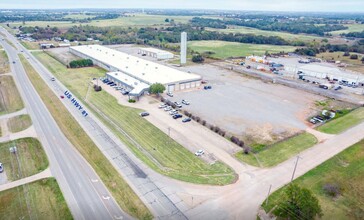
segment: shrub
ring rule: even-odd
[[[334,183],[335,184],[328,183],[324,185],[323,188],[324,191],[328,196],[335,197],[339,195],[340,195],[340,189],[339,185]]]
[[[239,139],[234,136],[233,136],[230,138],[231,142],[236,143],[236,141]]]
[[[186,110],[184,110],[184,114],[188,117],[189,117],[189,112]]]
[[[222,130],[219,132],[219,136],[220,135],[224,137],[226,133],[226,132]]]
[[[82,59],[78,60],[75,60],[70,62],[69,64],[70,68],[75,68],[86,67],[93,66],[93,61],[90,59]]]
[[[102,91],[102,87],[97,85],[94,85],[94,90],[97,92]]]
[[[133,99],[129,99],[128,102],[131,103],[135,103],[137,101]]]
[[[197,121],[195,122],[200,122],[200,117],[197,116],[195,120]]]
[[[214,126],[212,124],[210,127],[210,130],[214,131]]]
[[[218,133],[219,133],[221,129],[220,128],[216,126],[214,129],[215,132]]]
[[[205,120],[201,120],[203,121],[201,122],[204,127],[206,125],[206,121]]]
[[[161,102],[165,102],[167,100],[165,98],[161,96]]]
[[[346,52],[342,55],[345,56],[350,56],[350,53],[348,52]]]
[[[196,120],[196,116],[193,115],[191,116],[192,120]]]
[[[239,147],[245,148],[244,147],[244,142],[240,140],[239,139],[239,144],[238,142]]]
[[[200,63],[204,62],[204,58],[199,54],[195,54],[197,55],[193,55],[192,60],[192,62],[199,63]]]
[[[358,55],[356,54],[352,54],[350,57],[350,59],[357,60],[358,59]]]
[[[244,154],[249,154],[251,152],[251,148],[248,146],[247,146],[243,148],[244,150],[243,149]]]

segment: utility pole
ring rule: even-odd
[[[293,181],[297,166],[298,162],[298,161],[301,157],[298,155],[296,159],[296,161],[292,176],[291,181],[292,182]]]
[[[270,192],[272,187],[271,183],[270,185],[267,197],[266,201],[266,205],[267,207],[268,203]]]

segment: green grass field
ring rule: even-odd
[[[10,26],[34,26],[45,27],[48,25],[51,27],[67,28],[76,25],[87,25],[101,27],[118,26],[123,27],[134,26],[138,26],[142,27],[155,25],[160,26],[169,25],[169,23],[165,23],[165,18],[174,19],[175,23],[187,23],[193,16],[176,16],[158,15],[136,14],[131,14],[127,17],[120,17],[115,19],[99,20],[93,20],[89,23],[77,23],[79,22],[74,23],[70,22],[38,21],[34,21],[26,22],[25,25],[20,22],[16,22],[10,23]]]
[[[137,141],[144,149],[140,150],[134,145],[112,125],[108,124],[115,134],[131,148],[135,154],[152,168],[161,173],[181,180],[196,183],[204,184],[223,185],[231,183],[235,180],[235,175],[231,169],[225,165],[220,163],[209,165],[194,156],[194,155],[165,134],[149,122],[141,118],[138,114],[143,110],[126,107],[119,105],[114,97],[103,91],[98,93],[91,92],[88,97],[92,105],[96,106],[104,114]],[[78,97],[82,99],[85,97],[90,80],[94,77],[99,77],[104,75],[104,70],[97,68],[68,69],[56,60],[51,57],[47,54],[39,52],[32,53],[61,81]],[[160,163],[163,167],[158,166]]]
[[[192,41],[187,44],[189,48],[200,53],[208,52],[209,51],[214,53],[210,57],[221,59],[225,59],[231,57],[235,57],[248,56],[253,54],[256,55],[263,55],[267,51],[271,53],[275,53],[283,51],[286,52],[290,52],[295,50],[295,47],[289,46],[261,45],[263,44],[248,44],[231,42],[219,41]]]
[[[10,71],[9,61],[6,51],[2,50],[1,52],[0,50],[0,74],[9,73]]]
[[[231,33],[252,34],[266,36],[277,36],[282,38],[288,41],[297,41],[310,42],[316,40],[314,41],[320,42],[324,38],[316,36],[313,36],[301,34],[293,34],[284,32],[272,31],[259,30],[259,29],[247,27],[237,26],[229,26],[229,28],[227,29],[221,29],[207,28],[207,30],[211,31],[215,31],[223,33]]]
[[[6,114],[18,111],[24,108],[24,105],[19,93],[15,85],[15,83],[12,77],[13,76],[0,76],[0,115]]]
[[[331,32],[330,33],[334,35],[339,35],[343,33],[356,32],[360,32],[364,31],[364,24],[349,24],[347,25],[343,25],[348,27],[348,29],[344,30],[335,31]]]
[[[4,191],[0,192],[0,219],[41,219],[64,220],[69,220],[73,219],[72,215],[68,207],[56,180],[52,178],[44,179]]]
[[[307,133],[303,133],[298,135],[272,145],[272,146],[264,148],[254,154],[250,153],[247,155],[242,152],[238,152],[235,156],[240,160],[254,166],[271,167],[277,165],[282,162],[288,159],[302,151],[313,146],[317,143],[317,139],[311,134]]]
[[[4,143],[0,143],[0,161],[4,164],[4,168],[7,174],[8,180],[12,181],[16,180],[36,174],[42,171],[48,167],[48,160],[46,155],[42,147],[40,142],[36,139],[32,138],[24,138]],[[10,153],[9,148],[14,146],[18,147],[17,148],[17,154]]]
[[[67,138],[88,162],[94,169],[113,196],[122,209],[131,215],[138,219],[152,219],[152,215],[144,204],[140,199],[125,181],[118,172],[85,132],[68,111],[58,98],[43,81],[38,74],[24,57],[21,54],[20,58],[27,73],[35,88],[60,128]],[[66,73],[65,77],[73,73],[65,72]],[[96,73],[101,70],[95,69]],[[79,76],[85,78],[85,76],[81,75]]]
[[[32,125],[32,123],[31,119],[29,115],[20,115],[9,119],[7,123],[7,126],[10,132],[14,133],[22,131],[28,128]]]
[[[364,151],[364,140],[354,145],[300,177],[293,182],[302,187],[310,189],[318,199],[324,214],[322,218],[328,220],[335,219],[339,220],[354,219],[363,219],[364,215]],[[337,184],[341,190],[341,195],[335,198],[330,197],[324,193],[323,188],[324,184]],[[263,202],[263,206],[266,211],[270,210],[279,202],[285,186],[272,194],[269,198],[269,203],[267,207]]]
[[[362,107],[361,107],[349,113],[342,117],[333,120],[323,125],[318,127],[317,130],[318,130],[325,133],[334,134],[338,134],[354,126],[359,124],[364,121],[364,108]]]

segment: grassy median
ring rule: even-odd
[[[323,125],[318,127],[317,130],[318,130],[325,133],[334,134],[338,134],[354,126],[359,124],[364,121],[364,107],[361,107],[339,118],[335,119],[332,120]]]
[[[0,115],[6,114],[18,111],[24,108],[24,105],[16,86],[12,76],[0,76]]]
[[[9,119],[7,123],[7,126],[10,132],[14,133],[22,131],[28,128],[32,125],[32,123],[31,119],[29,115],[20,115]]]
[[[44,179],[4,191],[0,192],[0,219],[41,219],[64,220],[71,220],[73,218],[56,180],[52,178]]]
[[[21,56],[21,62],[22,62],[30,80],[50,112],[63,132],[69,140],[89,163],[100,177],[122,209],[131,215],[139,219],[151,219],[152,215],[140,199],[125,181],[104,155],[80,126],[54,93],[49,88],[25,58]]]
[[[235,173],[227,166],[220,162],[210,165],[201,160],[189,151],[162,132],[162,131],[146,120],[140,117],[139,114],[142,110],[119,105],[116,99],[111,95],[104,91],[96,93],[91,88],[88,99],[95,113],[139,158],[153,169],[160,173],[183,181],[201,184],[224,185],[234,182],[236,178]],[[32,53],[64,84],[81,100],[85,97],[90,80],[94,77],[104,76],[105,71],[99,68],[68,69],[59,62],[47,54],[39,52]],[[140,148],[130,141],[130,139],[120,132],[120,129],[124,131],[142,147]],[[114,122],[111,125],[110,121]]]
[[[267,167],[271,167],[276,165],[288,159],[302,151],[306,149],[311,147],[317,143],[316,137],[311,134],[305,132],[296,136],[287,139],[267,147],[263,148],[257,152],[253,153],[245,154],[242,152],[237,153],[236,156],[238,159],[254,166]]]
[[[48,167],[48,160],[46,155],[42,147],[40,142],[36,139],[32,138],[23,138],[12,141],[4,143],[0,143],[0,162],[3,163],[6,174],[9,181],[13,181],[36,174],[44,170]],[[9,151],[9,148],[14,147],[18,148],[16,154]]]
[[[10,71],[9,60],[7,54],[5,50],[1,50],[3,51],[0,51],[0,74],[9,73]]]
[[[364,215],[364,149],[364,139],[358,143],[354,145],[320,165],[294,181],[297,185],[310,189],[318,199],[323,211],[323,215],[322,219],[363,219]],[[271,210],[280,200],[285,187],[284,187],[270,195],[268,205],[266,205],[264,201],[263,206],[266,211]],[[331,189],[338,193],[336,196],[332,195],[323,189],[328,186],[332,186]]]

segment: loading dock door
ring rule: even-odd
[[[185,88],[185,84],[180,84],[180,90],[186,89]]]
[[[172,85],[168,85],[168,92],[173,92],[175,89],[175,85],[174,84]]]
[[[191,84],[189,83],[185,83],[185,88],[188,89],[190,88]]]

